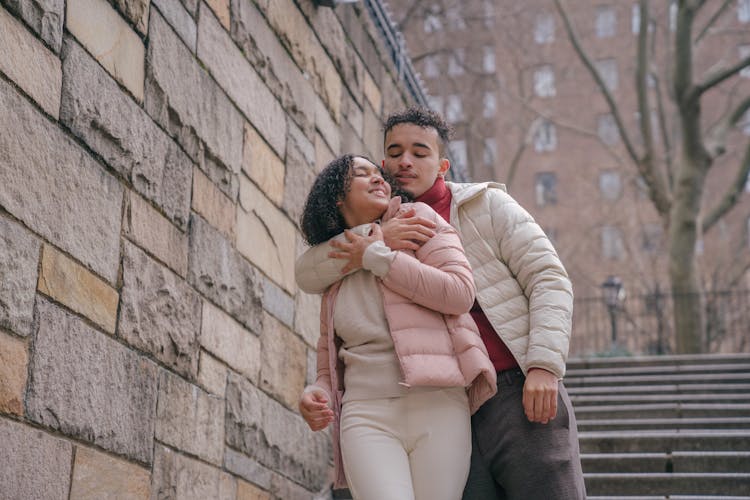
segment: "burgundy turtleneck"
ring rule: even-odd
[[[494,330],[494,329],[476,299],[470,313],[479,330],[481,338],[487,348],[489,356],[497,372],[518,367],[517,362],[510,351]],[[439,176],[432,187],[415,200],[430,206],[450,224],[450,207],[452,199],[452,194],[445,183],[444,178]]]

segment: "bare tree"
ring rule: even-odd
[[[608,88],[582,43],[569,15],[565,0],[552,0],[563,20],[567,34],[580,60],[587,69],[607,103],[617,126],[629,159],[647,185],[649,198],[666,228],[671,288],[674,298],[673,310],[677,352],[684,353],[702,352],[706,322],[701,280],[696,261],[696,242],[736,205],[747,181],[750,170],[750,142],[746,147],[731,184],[715,206],[703,210],[705,182],[711,169],[727,150],[728,135],[750,108],[750,96],[734,102],[712,126],[704,127],[702,120],[706,95],[750,65],[750,57],[746,57],[735,64],[712,69],[700,76],[695,75],[695,48],[727,10],[731,0],[725,0],[699,30],[695,20],[701,10],[717,4],[701,0],[681,0],[677,1],[676,26],[669,47],[667,65],[673,69],[667,84],[658,81],[653,59],[654,32],[651,28],[650,0],[639,0],[640,20],[635,81],[639,114],[638,131],[643,141],[637,145],[626,125],[621,108]],[[676,111],[675,121],[679,131],[674,141],[669,131],[665,99]],[[651,118],[653,108],[648,79],[657,80],[655,96],[659,124],[655,128]],[[661,143],[661,151],[655,146],[659,139]]]

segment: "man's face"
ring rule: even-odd
[[[383,164],[384,169],[395,176],[401,187],[416,197],[420,196],[431,188],[439,174],[444,174],[449,168],[448,160],[440,157],[439,146],[440,139],[437,132],[434,128],[425,128],[409,123],[395,125],[385,134],[384,148],[385,157]]]

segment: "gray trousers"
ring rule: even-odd
[[[463,500],[577,500],[586,498],[580,459],[576,422],[571,402],[561,381],[559,385],[557,417],[546,424],[529,422],[523,410],[522,399],[525,378],[520,369],[498,373],[498,392],[472,416],[472,453],[470,474],[463,495]]]

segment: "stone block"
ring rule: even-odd
[[[226,382],[228,370],[226,366],[205,351],[201,351],[200,355],[198,376],[197,381],[206,391],[219,397],[224,398],[226,390]]]
[[[284,109],[295,123],[310,135],[314,133],[314,89],[309,80],[296,64],[278,38],[252,0],[231,0],[232,20],[231,35],[271,91],[280,101]]]
[[[17,20],[7,11],[0,6],[0,46],[5,47],[0,53],[0,71],[6,75],[28,94],[44,111],[55,118],[59,116],[60,99],[62,84],[62,74],[60,60]]]
[[[204,500],[208,499],[225,500],[236,500],[232,494],[236,492],[227,487],[226,477],[219,469],[194,459],[189,458],[161,445],[156,445],[152,479],[151,500],[171,499],[188,500]]]
[[[72,444],[18,422],[0,418],[0,441],[3,445],[3,452],[0,456],[0,484],[2,484],[2,497],[9,499],[28,499],[67,500],[70,484],[70,474],[72,455]]]
[[[237,500],[272,500],[269,492],[263,490],[247,482],[241,480],[238,481],[237,494]]]
[[[199,1],[200,0],[180,0],[184,7],[192,17],[196,17],[198,9]]]
[[[195,168],[193,175],[193,185],[192,208],[214,227],[222,232],[230,241],[234,241],[235,237],[235,225],[236,221],[235,210],[235,204],[226,196],[222,192],[201,170]]]
[[[286,130],[286,115],[281,105],[266,86],[248,61],[234,43],[230,36],[222,27],[214,15],[208,9],[201,9],[198,25],[198,41],[197,52],[199,59],[203,62],[219,84],[253,125],[274,149],[279,156],[284,157]]]
[[[201,305],[200,297],[188,284],[166,268],[160,265],[147,256],[143,251],[126,241],[124,245],[123,272],[123,286],[121,294],[121,307],[118,336],[137,348],[150,353],[170,368],[190,378],[196,378],[198,365]]]
[[[364,83],[363,88],[364,94],[372,109],[379,113],[382,108],[382,97],[381,92],[375,80],[372,76],[369,71],[364,71]]]
[[[64,0],[3,0],[0,3],[4,4],[8,10],[21,18],[55,53],[59,53],[61,47],[64,15]]]
[[[307,351],[307,364],[306,381],[306,385],[310,385],[314,383],[317,379],[317,354],[316,349],[308,348]]]
[[[290,293],[294,293],[296,286],[294,275],[294,263],[296,239],[296,228],[283,212],[276,208],[250,180],[241,175],[240,182],[240,202],[237,212],[237,249],[252,263]]]
[[[233,177],[241,169],[244,120],[223,92],[196,60],[190,50],[180,40],[160,14],[154,10],[150,17],[148,58],[149,62],[147,70],[145,108],[150,115],[182,145],[185,150],[201,167],[233,200],[236,196],[237,182]]]
[[[124,233],[135,243],[153,255],[182,277],[187,274],[188,236],[173,225],[142,198],[133,192],[128,192],[124,221]]]
[[[37,269],[41,244],[39,240],[21,226],[4,217],[0,217],[0,277],[0,327],[10,330],[22,336],[28,335],[32,328],[34,300],[37,278]],[[0,193],[4,190],[0,187]]]
[[[88,448],[78,446],[76,449],[70,494],[70,499],[81,500],[98,500],[108,498],[127,500],[148,500],[150,495],[150,471],[134,464]]]
[[[219,21],[226,31],[230,31],[231,28],[230,23],[230,0],[207,0],[207,4],[215,14]]]
[[[145,49],[141,39],[105,0],[66,0],[66,27],[113,77],[130,91],[137,100],[142,102],[144,95],[144,77]]]
[[[305,387],[307,372],[307,352],[304,342],[287,328],[267,313],[264,317],[264,325],[262,337],[262,362],[260,387],[291,409],[296,409],[300,394]]]
[[[152,2],[159,10],[168,24],[171,25],[179,37],[190,50],[194,54],[196,50],[197,38],[197,25],[191,14],[187,11],[181,0],[153,0]]]
[[[318,173],[331,161],[336,157],[335,153],[326,142],[326,141],[320,133],[316,133],[314,142],[316,159],[315,168]]]
[[[45,244],[42,253],[42,260],[39,277],[38,286],[39,291],[89,319],[99,326],[108,333],[114,334],[116,325],[119,297],[117,291],[85,268],[51,246]]]
[[[27,393],[27,415],[30,420],[80,440],[92,443],[111,452],[145,463],[151,463],[156,403],[156,366],[150,361],[136,354],[113,339],[98,332],[62,309],[40,298],[36,301],[39,329],[36,336],[31,364],[32,370]]]
[[[273,151],[252,126],[246,124],[243,157],[243,170],[278,207],[282,204],[284,193],[285,164]]]
[[[263,308],[285,324],[290,328],[293,328],[294,317],[295,313],[295,304],[293,298],[282,289],[267,278],[263,278]]]
[[[382,158],[383,154],[383,138],[382,123],[379,117],[369,105],[365,103],[363,113],[364,117],[363,134],[362,138],[367,148],[367,152],[371,158]]]
[[[341,138],[340,127],[332,117],[323,102],[320,98],[316,98],[315,119],[316,126],[318,130],[330,149],[337,155],[341,153]]]
[[[204,301],[203,306],[201,333],[201,346],[223,361],[233,369],[257,384],[261,363],[261,341],[257,335],[247,330],[227,314],[209,302]]]
[[[269,397],[249,382],[234,374],[230,374],[227,387],[226,440],[228,445],[240,451],[267,468],[284,475],[314,491],[319,491],[327,483],[327,469],[330,450],[327,433],[313,433],[299,416]],[[305,447],[298,444],[305,443]]]
[[[263,466],[255,460],[240,452],[228,447],[225,448],[224,462],[225,468],[232,473],[263,488],[269,488],[271,484],[272,471]]]
[[[188,281],[198,291],[236,319],[251,331],[259,332],[261,327],[262,293],[259,274],[232,246],[221,234],[218,230],[214,229],[199,216],[193,216],[191,220],[190,237],[190,249]]]
[[[64,80],[61,119],[73,133],[84,141],[133,186],[137,192],[160,207],[168,218],[182,229],[186,229],[190,204],[190,194],[192,163],[188,156],[157,126],[138,104],[121,91],[119,87],[95,61],[75,41],[67,40],[63,48],[63,64]]]
[[[314,347],[317,345],[317,341],[320,335],[320,318],[321,296],[316,294],[312,295],[300,291],[296,296],[295,307],[295,331],[298,332],[309,346]]]
[[[28,365],[28,356],[25,342],[4,333],[0,332],[0,412],[18,415],[23,415],[24,411],[23,399],[26,386]]]
[[[222,399],[209,394],[169,372],[162,371],[160,380],[155,433],[155,438],[159,441],[215,464],[221,465],[223,455],[224,433],[224,405]]]
[[[150,0],[115,0],[115,4],[130,22],[133,23],[136,29],[140,34],[145,35],[147,34],[149,10]]]
[[[3,166],[0,170],[0,205],[34,231],[81,262],[112,283],[116,280],[119,257],[119,241],[121,218],[122,187],[115,178],[108,174],[79,146],[55,125],[40,114],[6,82],[0,80],[0,148],[3,158]]]
[[[284,200],[283,207],[295,223],[299,224],[310,189],[316,177],[314,168],[315,154],[311,143],[304,137],[293,138],[290,136],[287,147],[286,178],[284,185]],[[309,145],[313,157],[310,159],[306,150]],[[303,141],[301,145],[299,141]]]
[[[342,104],[343,114],[350,126],[358,137],[362,137],[363,129],[363,120],[364,120],[362,108],[351,96],[348,92],[344,97]],[[350,151],[357,152],[357,150],[348,150]]]

